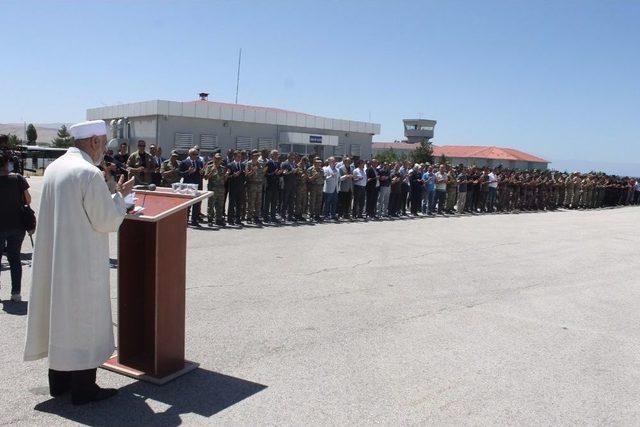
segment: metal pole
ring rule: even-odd
[[[238,65],[237,74],[237,84],[236,89],[235,104],[239,103],[238,102],[238,94],[239,88],[240,72],[241,60],[242,48],[240,48],[239,53]]]

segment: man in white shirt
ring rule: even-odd
[[[353,218],[363,218],[363,212],[365,203],[365,199],[367,180],[367,176],[364,167],[364,161],[360,159],[356,162],[356,167],[353,173],[354,178],[353,179],[354,200],[353,205]]]
[[[445,206],[447,193],[447,175],[445,165],[441,164],[438,170],[435,175],[436,189],[437,213],[441,215],[444,213]]]
[[[498,177],[495,169],[488,174],[488,187],[487,209],[488,212],[493,212],[496,200],[497,191],[498,185]]]
[[[337,220],[337,195],[339,184],[340,174],[338,169],[336,166],[336,162],[334,157],[330,157],[328,160],[329,165],[323,168],[324,176],[323,196],[324,204],[324,210],[323,215],[325,219],[332,219]]]

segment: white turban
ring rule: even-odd
[[[101,136],[106,135],[106,123],[102,120],[96,120],[90,121],[81,122],[71,126],[69,129],[71,135],[76,139],[84,139],[89,138],[92,136]]]

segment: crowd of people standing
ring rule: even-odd
[[[589,209],[610,206],[640,204],[640,182],[634,178],[613,176],[602,173],[571,173],[542,170],[511,170],[500,167],[493,168],[443,164],[413,163],[407,161],[383,162],[331,157],[325,160],[292,153],[284,155],[277,150],[247,151],[229,150],[225,156],[218,152],[208,159],[201,157],[198,147],[190,149],[186,158],[179,161],[179,152],[173,151],[168,159],[163,159],[160,147],[152,146],[147,154],[145,142],[140,140],[137,151],[127,156],[127,146],[123,143],[118,154],[105,156],[107,181],[116,181],[118,173],[127,173],[136,178],[136,184],[153,184],[167,186],[180,181],[195,184],[212,192],[206,214],[202,216],[199,204],[191,211],[191,225],[199,226],[203,219],[218,226],[269,223],[364,219],[423,215],[534,211],[564,209]]]

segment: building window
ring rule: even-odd
[[[306,154],[306,146],[304,145],[299,144],[295,144],[293,145],[292,146],[292,151],[299,154],[303,155]]]
[[[207,134],[201,134],[200,137],[200,149],[204,151],[213,151],[217,149],[218,148],[217,141],[217,135]]]
[[[245,137],[239,136],[237,137],[236,138],[236,149],[239,150],[251,150],[252,148],[252,138],[250,137]]]
[[[174,144],[174,149],[184,150],[188,150],[194,146],[193,139],[193,134],[187,133],[175,133]]]
[[[339,156],[344,156],[345,152],[345,145],[343,142],[339,142],[337,146],[335,147],[334,151],[334,155]]]
[[[280,153],[287,153],[291,152],[292,147],[291,144],[279,144],[279,147]]]
[[[258,138],[258,150],[265,150],[263,149],[271,150],[275,148],[275,140],[272,138]]]
[[[361,145],[359,144],[351,144],[350,148],[350,152],[351,156],[355,156],[360,157],[361,155]]]

